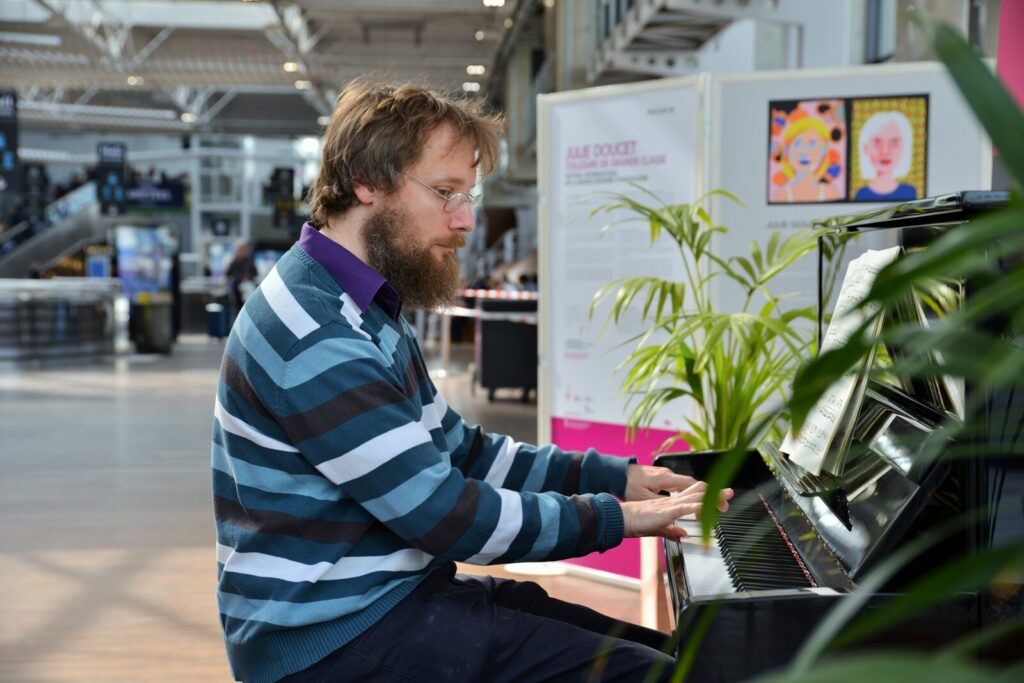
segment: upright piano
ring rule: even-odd
[[[717,520],[710,545],[704,545],[697,520],[679,520],[689,535],[680,542],[664,541],[669,590],[675,616],[680,654],[694,638],[700,638],[688,679],[704,683],[744,680],[789,662],[827,612],[859,587],[890,556],[926,534],[944,530],[940,538],[878,584],[862,611],[875,610],[913,581],[951,559],[1007,538],[1024,538],[1024,469],[1020,458],[924,458],[925,446],[945,437],[939,428],[950,415],[890,384],[871,379],[863,393],[841,474],[812,475],[790,461],[773,442],[749,451],[731,485],[737,491],[728,511]],[[871,637],[868,646],[941,646],[994,620],[1024,613],[1024,593],[1018,584],[1008,595],[964,594]],[[960,193],[920,201],[832,224],[839,230],[914,228],[903,239],[918,239],[922,230],[967,223],[979,211],[1005,201],[1005,195]],[[721,454],[684,452],[660,455],[655,463],[705,480]],[[1003,414],[1024,415],[1020,398],[994,396],[985,404]]]

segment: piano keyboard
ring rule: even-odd
[[[676,524],[687,531],[688,536],[679,543],[683,559],[690,597],[748,591],[811,587],[816,585],[811,577],[801,565],[778,529],[763,502],[755,500],[753,504],[745,505],[735,500],[727,512],[721,514],[714,528],[710,545],[705,546],[701,537],[700,524],[692,514],[678,520]]]

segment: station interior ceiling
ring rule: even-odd
[[[22,125],[35,127],[210,132],[304,136],[319,131],[318,119],[330,113],[335,93],[345,82],[359,75],[373,75],[387,80],[418,81],[440,89],[462,91],[464,83],[481,83],[486,77],[515,8],[511,2],[491,7],[478,0],[303,0],[284,2],[133,0],[0,0],[0,88],[18,90]],[[483,67],[484,74],[467,74],[469,65]]]
[[[713,0],[243,0],[0,0],[0,90],[17,90],[21,125],[33,129],[120,130],[284,136],[318,135],[323,129],[339,88],[357,75],[393,82],[415,81],[445,91],[478,94],[509,115],[510,145],[531,147],[535,94],[598,85],[711,72],[737,72],[779,68],[818,68],[931,58],[908,25],[905,10],[911,6],[960,27],[986,55],[993,55],[999,0]]]

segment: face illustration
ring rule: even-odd
[[[464,233],[471,231],[475,225],[472,209],[468,203],[453,213],[445,213],[443,196],[468,191],[475,181],[475,151],[468,141],[458,139],[448,127],[441,127],[430,135],[419,160],[407,169],[407,173],[422,180],[428,188],[407,176],[397,191],[378,207],[363,226],[362,235],[370,265],[380,272],[400,293],[405,304],[431,309],[451,301],[457,288],[459,274],[455,250],[466,243]]]
[[[903,139],[899,127],[894,123],[890,122],[882,126],[877,133],[863,142],[864,150],[879,177],[887,177],[892,175],[895,166],[903,156]]]
[[[820,166],[827,149],[825,141],[813,130],[807,130],[797,135],[790,141],[787,151],[787,160],[792,168],[799,174],[811,174]]]

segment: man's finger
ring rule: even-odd
[[[686,489],[693,485],[697,480],[687,475],[680,475],[672,472],[666,469],[663,473],[659,473],[656,479],[656,486],[665,491],[681,491]]]

